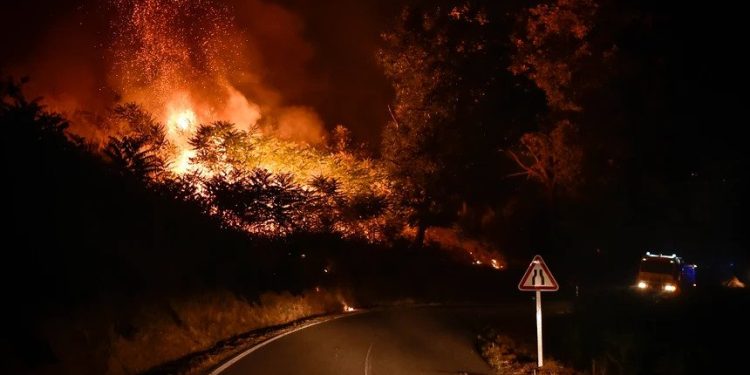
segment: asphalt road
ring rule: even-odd
[[[223,371],[221,375],[249,375],[253,374],[276,375],[298,374],[313,375],[362,374],[366,375],[433,374],[492,374],[491,370],[478,353],[476,335],[487,326],[499,327],[520,334],[534,335],[533,303],[529,303],[490,307],[418,307],[383,310],[351,315],[301,330],[280,338],[253,351]]]

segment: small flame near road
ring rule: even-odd
[[[505,267],[499,263],[497,259],[491,259],[491,264],[494,269],[502,269]]]
[[[353,312],[357,310],[353,307],[345,303],[343,303],[343,311],[348,313],[349,312]]]

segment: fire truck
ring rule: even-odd
[[[685,263],[683,259],[675,254],[670,255],[654,254],[650,252],[646,252],[646,254],[642,257],[636,282],[636,286],[639,291],[644,292],[671,294],[675,294],[686,289],[691,288],[696,286],[696,265]]]

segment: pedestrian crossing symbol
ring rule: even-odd
[[[519,290],[524,291],[557,291],[559,287],[551,272],[540,255],[536,255],[533,259],[521,280],[518,286]]]

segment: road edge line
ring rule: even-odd
[[[280,334],[253,346],[230,359],[209,373],[209,375],[219,375],[233,365],[248,355],[268,344],[279,339],[302,330],[308,328],[342,318],[353,316],[368,312],[367,310],[362,310],[331,317],[330,319],[325,320],[304,325],[293,330]]]

